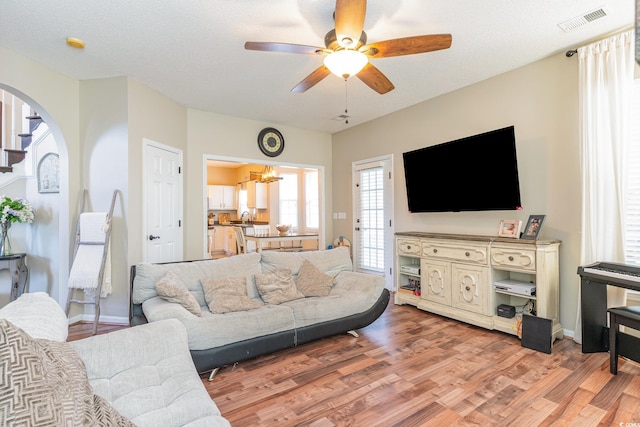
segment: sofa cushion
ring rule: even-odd
[[[180,304],[193,314],[197,316],[201,316],[201,309],[195,297],[191,294],[186,286],[174,272],[168,271],[161,279],[156,282],[155,288],[159,296],[168,301]]]
[[[163,300],[159,297],[155,297],[143,302],[143,311],[147,319],[152,323],[165,319],[177,319],[187,328],[189,348],[193,350],[204,350],[222,346],[228,344],[276,333],[293,330],[295,326],[292,309],[281,305],[261,305],[257,308],[252,310],[215,314],[203,309],[202,317],[196,317],[189,314],[183,307]]]
[[[221,416],[219,410],[208,394],[195,368],[187,346],[187,334],[180,322],[172,319],[133,327],[101,335],[94,336],[70,343],[84,361],[90,383],[95,393],[107,400],[124,416],[140,427],[197,426],[230,426],[229,422]],[[155,297],[169,305],[178,305]],[[195,320],[202,319],[195,316],[189,317]]]
[[[303,327],[326,321],[334,320],[356,314],[362,313],[373,307],[378,300],[385,286],[385,281],[383,277],[363,273],[348,271],[343,271],[336,278],[336,283],[332,288],[329,295],[325,297],[314,297],[286,302],[281,305],[292,308],[297,329]]]
[[[305,259],[310,261],[324,273],[335,278],[341,271],[351,271],[353,268],[348,247],[340,247],[335,249],[329,250],[295,252],[263,251],[262,254],[261,264],[263,273],[269,273],[281,268],[289,268],[295,276],[297,275],[302,264]]]
[[[248,295],[252,298],[258,296],[253,280],[253,275],[261,272],[259,253],[250,253],[226,258],[188,262],[160,264],[140,263],[136,265],[136,274],[134,280],[131,299],[134,304],[141,304],[148,299],[158,295],[154,284],[169,271],[173,271],[183,282],[196,299],[201,307],[207,307],[200,279],[205,278],[234,277],[245,276],[251,279],[247,281]]]
[[[37,292],[33,293],[25,293],[10,303],[0,309],[0,318],[6,319],[27,333],[33,338],[38,338],[62,342],[66,341],[68,333],[68,322],[66,314],[54,299],[44,292]]]
[[[305,259],[300,268],[298,274],[295,278],[295,283],[298,290],[301,293],[306,297],[319,296],[325,296],[329,295],[331,288],[335,282],[334,278],[325,274],[317,267],[307,259]]]
[[[226,278],[216,278],[202,279],[201,281],[204,292],[205,299],[211,312],[220,314],[237,311],[243,311],[260,307],[260,303],[248,297],[247,292],[247,277],[228,277]]]
[[[0,385],[0,425],[28,425],[33,427],[58,425],[107,426],[134,426],[105,401],[94,397],[82,360],[68,343],[33,338],[5,319],[0,319],[0,371],[2,378]]]
[[[304,295],[298,291],[290,269],[277,269],[271,273],[261,273],[255,275],[255,282],[259,293],[263,300],[269,304],[280,304],[287,301],[304,298]]]

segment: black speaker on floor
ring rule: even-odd
[[[523,314],[522,325],[522,335],[521,346],[549,354],[551,353],[552,347],[552,320],[526,314]]]

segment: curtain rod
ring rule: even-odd
[[[604,40],[605,38],[624,33],[625,32],[631,30],[635,28],[632,26],[624,29],[609,33],[603,36],[598,37],[598,39],[592,41],[587,43],[588,44],[593,43],[599,40]],[[578,50],[576,47],[575,49],[571,49],[567,51],[566,50],[565,56],[569,58],[574,56],[577,52]]]

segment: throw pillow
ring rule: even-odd
[[[230,312],[251,310],[260,307],[260,303],[248,297],[246,281],[247,277],[226,277],[224,278],[215,278],[201,279],[205,299],[212,313],[222,314]]]
[[[0,384],[0,426],[26,425],[35,427],[59,425],[98,426],[134,426],[112,408],[107,411],[108,402],[103,401],[104,409],[97,411],[95,405],[95,398],[87,377],[85,366],[78,354],[65,342],[57,342],[41,339],[34,339],[7,320],[1,319],[0,327],[0,376],[3,380]],[[98,411],[102,415],[98,419]]]
[[[297,299],[304,298],[304,295],[298,291],[290,269],[278,269],[271,273],[261,273],[255,275],[256,285],[261,296],[264,301],[270,304],[278,304]]]
[[[296,287],[305,297],[318,296],[328,296],[335,281],[335,279],[325,274],[316,266],[308,260],[305,259],[300,267],[299,272],[295,280]]]
[[[201,309],[195,297],[191,294],[186,286],[174,272],[168,271],[161,279],[156,282],[155,289],[160,297],[167,301],[180,304],[191,313],[197,316],[201,316]]]

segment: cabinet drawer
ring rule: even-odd
[[[535,271],[536,265],[536,255],[534,250],[527,249],[509,248],[493,247],[491,250],[491,262],[493,267],[500,268],[500,267],[512,269],[531,271]]]
[[[464,242],[453,245],[435,241],[422,241],[422,255],[434,259],[440,259],[482,265],[487,265],[488,257],[488,247],[485,245],[475,245]]]
[[[418,257],[421,255],[420,242],[419,240],[405,239],[397,239],[397,250],[398,254],[403,255],[409,255]]]

